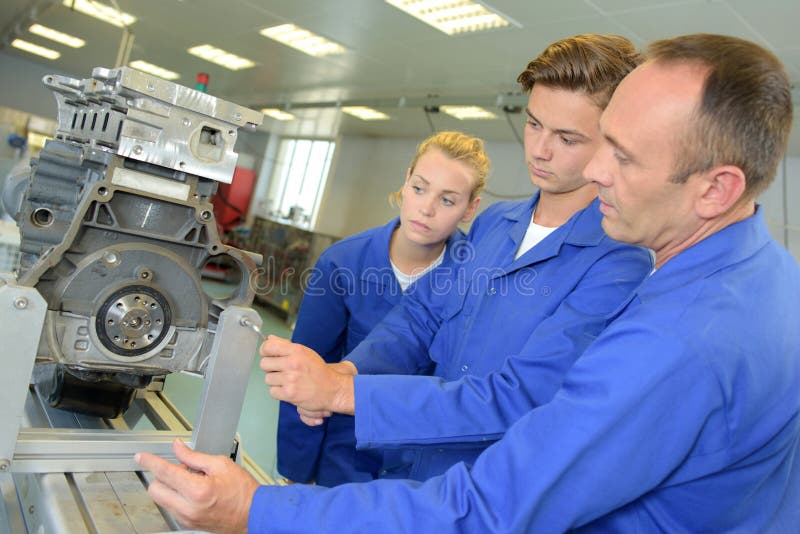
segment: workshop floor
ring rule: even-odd
[[[250,376],[238,428],[242,441],[243,448],[267,474],[276,478],[276,432],[278,403],[268,395],[263,379],[264,375],[258,366],[259,359],[254,356]],[[187,375],[174,373],[167,378],[164,392],[167,396],[190,421],[194,423],[202,389],[202,379]],[[275,334],[287,338],[291,337],[291,331],[283,319],[270,309],[259,305],[254,306],[263,320],[262,333]],[[213,297],[225,296],[228,292],[228,285],[204,279],[203,283],[207,293]]]

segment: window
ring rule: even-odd
[[[283,139],[280,143],[271,182],[269,196],[272,200],[272,214],[279,219],[288,219],[295,225],[306,228],[312,228],[315,224],[335,146],[334,141],[303,139]]]

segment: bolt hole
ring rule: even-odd
[[[32,212],[31,219],[32,223],[36,226],[42,228],[48,227],[52,225],[55,219],[53,213],[50,209],[44,208],[38,208]]]

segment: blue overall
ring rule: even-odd
[[[436,283],[417,288],[348,358],[360,371],[355,380],[356,434],[359,448],[381,447],[385,450],[382,477],[424,480],[440,473],[461,460],[470,465],[484,449],[501,436],[513,422],[535,406],[548,402],[560,386],[566,371],[607,324],[607,318],[653,268],[650,252],[611,240],[602,232],[597,201],[575,214],[567,222],[515,261],[514,257],[530,223],[538,195],[527,201],[495,203],[474,222],[469,238],[474,248],[462,252],[454,272],[436,272]],[[384,376],[388,374],[429,374],[433,376]]]
[[[391,267],[389,256],[390,239],[400,220],[396,218],[384,226],[373,228],[335,243],[325,250],[318,260],[308,282],[297,320],[292,340],[312,348],[330,363],[337,362],[364,339],[376,324],[401,300],[403,293]],[[301,422],[293,405],[281,402],[279,410],[277,453],[278,457],[278,472],[296,482],[316,481],[320,485],[331,486],[347,482],[371,480],[376,477],[382,462],[380,452],[356,452],[353,417],[336,414],[319,427],[310,427]],[[458,229],[448,242],[448,249],[463,238],[464,234]],[[447,254],[440,268],[446,268],[450,262]]]
[[[800,517],[800,270],[787,251],[771,239],[761,212],[708,237],[668,261],[636,289],[612,322],[571,368],[552,400],[523,416],[469,468],[464,462],[423,483],[393,480],[347,485],[330,490],[311,487],[259,487],[252,501],[249,522],[250,532],[367,532],[561,532],[574,528],[582,532],[797,532]]]

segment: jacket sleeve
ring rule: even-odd
[[[328,363],[340,362],[344,348],[349,317],[341,287],[336,281],[337,271],[335,263],[324,253],[318,261],[309,278],[296,322],[292,341],[308,346],[321,355]],[[321,426],[311,427],[306,425],[299,419],[295,406],[281,401],[279,409],[277,436],[277,469],[280,474],[295,482],[309,482],[314,478],[321,453],[322,444],[327,430],[327,420]]]
[[[444,444],[480,443],[499,439],[516,420],[533,408],[549,402],[560,386],[568,370],[607,325],[611,316],[652,269],[652,260],[648,251],[628,246],[613,249],[596,261],[587,271],[575,288],[553,313],[536,327],[519,354],[498,356],[506,359],[500,369],[484,377],[468,376],[451,383],[436,377],[404,376],[357,376],[355,380],[356,433],[358,448],[435,444],[440,447]],[[481,357],[498,357],[487,353]]]
[[[443,475],[421,482],[382,480],[371,484],[351,484],[328,490],[314,487],[262,487],[257,490],[250,511],[250,532],[307,532],[334,529],[337,532],[565,532],[617,511],[604,521],[621,521],[619,524],[606,524],[604,531],[637,531],[637,522],[649,519],[632,507],[636,500],[664,482],[682,462],[688,463],[696,478],[704,476],[703,467],[713,469],[726,459],[726,448],[703,451],[693,457],[692,448],[700,433],[725,437],[724,404],[717,380],[697,354],[676,361],[682,352],[681,339],[659,335],[660,325],[605,336],[601,345],[576,364],[553,401],[528,413],[511,427],[503,439],[484,451],[470,471],[463,463],[456,464]],[[696,505],[714,507],[713,499],[719,496],[709,495]],[[638,531],[659,530],[652,524],[638,524]]]
[[[454,282],[450,278],[457,276],[456,269],[438,268],[411,286],[412,290],[407,292],[397,305],[376,325],[365,339],[344,358],[356,366],[359,374],[428,374],[434,365],[428,355],[428,349],[442,322],[443,312],[452,300],[447,292],[441,290],[442,287],[453,287]]]

